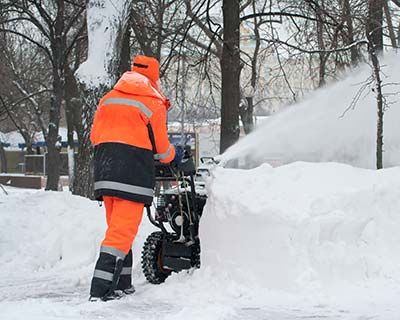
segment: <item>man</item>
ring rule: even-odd
[[[96,199],[104,201],[108,228],[101,246],[100,255],[96,264],[90,291],[91,300],[110,300],[119,297],[122,292],[129,294],[135,292],[131,282],[132,256],[131,247],[137,233],[142,216],[144,206],[152,203],[155,176],[154,159],[164,163],[174,161],[177,165],[182,159],[184,151],[180,148],[175,148],[169,143],[166,125],[166,113],[170,105],[159,89],[159,64],[156,59],[144,56],[136,56],[133,61],[132,71],[124,73],[112,90],[101,99],[95,115],[91,133],[91,141],[95,148],[94,164],[95,192]]]

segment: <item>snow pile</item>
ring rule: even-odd
[[[352,289],[361,288],[366,291],[361,296],[366,297],[377,288],[400,287],[400,254],[398,247],[400,240],[400,167],[378,171],[354,168],[350,166],[336,163],[324,163],[316,164],[299,162],[276,168],[264,165],[252,170],[216,169],[213,173],[209,186],[209,197],[201,226],[201,234],[203,254],[202,265],[227,272],[229,276],[247,287],[304,294],[329,294],[335,291],[345,293]],[[383,298],[388,291],[379,291]]]
[[[373,87],[368,87],[361,95],[356,107],[347,111],[360,88],[371,75],[371,67],[363,66],[348,78],[324,89],[320,89],[314,93],[306,100],[296,105],[287,108],[278,114],[269,118],[253,133],[245,137],[225,153],[222,158],[224,163],[238,159],[240,164],[250,161],[257,164],[267,161],[277,161],[281,163],[287,163],[295,161],[314,161],[321,162],[332,161],[346,163],[356,166],[367,168],[375,168],[376,133],[377,111],[375,96],[372,91]],[[399,91],[400,93],[400,71],[399,56],[394,54],[383,59],[382,64],[384,91],[390,107],[385,113],[384,126],[384,163],[386,167],[400,165],[400,128],[398,124],[400,116]]]
[[[87,301],[91,279],[106,227],[104,211],[104,207],[99,207],[98,203],[82,197],[74,196],[67,192],[49,192],[21,189],[4,186],[9,195],[6,195],[0,187],[0,256],[0,268],[3,272],[0,276],[0,301],[9,301],[15,310],[14,301],[18,304],[20,300],[28,300],[26,310],[20,310],[21,319],[25,319],[27,314],[36,314],[40,311],[37,319],[43,319],[43,301],[38,299],[55,299],[57,303],[61,300],[69,300],[75,298],[77,302],[83,303]],[[153,229],[146,220],[138,233],[137,242],[133,247],[136,259],[135,264],[139,263],[140,252],[145,238]],[[63,315],[65,308],[61,308],[51,305],[50,309],[55,311],[57,320]],[[85,318],[78,315],[82,311],[78,309],[73,312],[74,316],[64,318],[70,319]],[[87,319],[92,319],[94,315],[90,315]],[[135,271],[140,274],[140,268]],[[13,319],[19,319],[16,315]]]
[[[28,191],[9,188],[9,196],[0,191],[0,241],[0,259],[2,272],[12,272],[17,268],[19,272],[32,272],[45,271],[52,275],[62,272],[70,273],[73,280],[77,283],[84,279],[96,258],[103,231],[105,227],[102,211],[95,202],[91,202],[84,198],[78,197],[73,197],[68,193],[47,192],[39,191]]]

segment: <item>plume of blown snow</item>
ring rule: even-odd
[[[375,168],[377,120],[377,106],[373,83],[367,84],[371,76],[372,71],[370,66],[363,65],[345,79],[325,88],[318,90],[307,99],[302,102],[288,108],[268,119],[251,134],[245,137],[225,152],[221,157],[222,163],[228,166],[231,162],[253,166],[266,162],[272,162],[282,164],[298,161],[305,161],[324,162],[331,161],[345,163],[364,168]],[[397,123],[400,118],[400,66],[398,62],[399,56],[394,53],[385,57],[381,62],[382,66],[383,88],[387,105],[384,117],[384,164],[386,168],[400,164],[400,128]]]

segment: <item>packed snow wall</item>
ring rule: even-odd
[[[313,164],[300,162],[275,168],[265,165],[252,170],[227,169],[219,168],[214,171],[209,182],[209,197],[201,223],[202,265],[226,273],[228,277],[247,287],[288,292],[328,292],[335,289],[364,288],[375,283],[387,288],[389,284],[400,286],[400,254],[398,248],[400,241],[400,167],[378,171],[355,168],[347,165],[332,163]]]

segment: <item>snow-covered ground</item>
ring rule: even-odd
[[[251,170],[215,169],[208,183],[209,197],[201,224],[202,256],[202,268],[193,272],[174,275],[158,286],[147,284],[138,266],[133,274],[138,293],[117,301],[102,303],[91,303],[87,301],[91,276],[105,227],[103,209],[95,202],[68,194],[7,188],[9,195],[0,192],[0,299],[1,319],[127,319],[386,319],[397,319],[400,312],[400,254],[398,248],[400,241],[400,167],[377,171],[357,168],[335,163],[298,163],[276,168],[267,165]],[[144,217],[134,248],[137,263],[143,241],[153,228]]]

